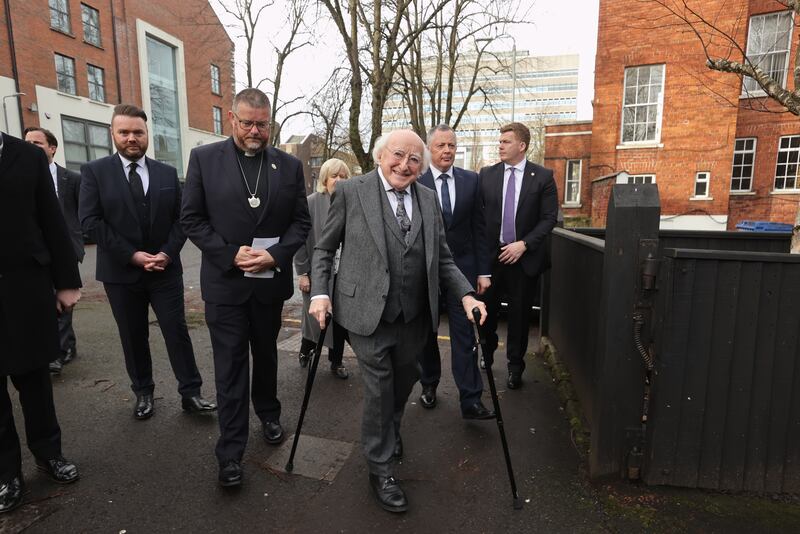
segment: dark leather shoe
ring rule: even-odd
[[[522,385],[522,372],[510,371],[508,377],[507,385],[509,389],[519,389]]]
[[[424,408],[429,409],[436,407],[436,385],[423,385],[422,392],[420,398],[420,402]]]
[[[392,458],[397,461],[402,460],[404,451],[402,439],[398,432],[396,436],[395,446],[393,452]]]
[[[486,364],[485,359],[483,355],[482,354],[479,358],[479,365],[480,369],[485,370],[486,368]]]
[[[183,410],[189,413],[199,413],[216,411],[217,407],[215,403],[205,400],[199,395],[194,395],[196,396],[183,397],[181,402]]]
[[[386,477],[370,474],[369,479],[370,485],[374,494],[382,508],[388,511],[397,513],[406,511],[408,507],[408,502],[402,489],[396,480],[391,476]]]
[[[239,486],[242,484],[243,474],[241,463],[236,460],[230,460],[220,465],[218,480],[221,487],[230,487]]]
[[[75,348],[70,348],[72,349],[68,349],[62,354],[61,359],[62,364],[66,365],[72,361],[77,357],[77,352]]]
[[[331,370],[332,374],[338,378],[343,379],[347,379],[349,376],[347,369],[342,365],[332,365]]]
[[[0,513],[4,513],[12,511],[20,505],[22,501],[23,489],[24,485],[21,475],[18,475],[11,479],[11,480],[0,483]]]
[[[134,413],[134,417],[138,420],[148,419],[154,415],[154,399],[152,394],[144,394],[140,395],[137,395],[137,398]]]
[[[305,354],[301,352],[298,354],[298,358],[299,364],[301,368],[305,368],[307,367],[312,355],[313,351],[313,350],[306,354]]]
[[[275,445],[281,443],[284,438],[284,431],[279,421],[267,421],[263,423],[263,434],[267,443]]]
[[[63,367],[63,365],[60,359],[57,359],[52,362],[49,363],[49,372],[52,374],[56,375],[61,374]]]
[[[465,419],[475,419],[479,420],[494,419],[496,416],[495,412],[486,408],[480,400],[470,406],[462,409],[462,417]]]
[[[79,477],[77,466],[62,456],[46,460],[36,459],[36,466],[38,470],[44,473],[54,481],[60,484],[67,484],[75,482]]]

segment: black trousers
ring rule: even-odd
[[[73,327],[73,310],[69,309],[61,312],[58,316],[58,323],[60,350],[60,355],[62,358],[69,352],[75,352],[76,348],[76,338]]]
[[[331,327],[333,330],[332,334],[333,338],[333,347],[328,349],[328,359],[332,367],[342,365],[343,357],[344,345],[348,338],[348,333],[346,329],[334,321]],[[310,351],[316,347],[317,340],[311,340],[306,338],[302,338],[300,352],[307,355]]]
[[[139,282],[132,284],[119,284],[105,283],[104,287],[118,327],[127,369],[133,392],[138,395],[153,393],[152,361],[149,343],[148,311],[151,304],[155,313],[165,342],[170,363],[178,383],[178,392],[184,397],[199,395],[202,381],[196,362],[186,323],[183,280],[181,276],[167,278],[151,273],[146,273]]]
[[[36,458],[45,460],[61,456],[61,434],[54,407],[52,387],[48,365],[33,371],[20,375],[0,376],[0,483],[9,480],[21,472],[21,451],[19,438],[15,426],[11,401],[8,391],[7,378],[9,378],[19,393],[19,398],[23,414],[28,448]]]
[[[538,276],[531,277],[526,275],[519,263],[508,265],[495,261],[492,271],[492,283],[485,296],[488,316],[485,325],[487,340],[486,350],[493,355],[498,345],[497,328],[501,297],[504,297],[508,305],[507,314],[507,334],[506,349],[509,372],[523,372],[525,368],[524,357],[527,351],[529,330],[531,318],[531,308],[533,304]]]
[[[244,305],[225,305],[206,302],[205,312],[213,349],[220,435],[216,448],[216,455],[220,463],[233,459],[241,460],[247,443],[249,432],[249,402],[251,398],[256,414],[262,422],[280,420],[281,406],[277,396],[277,337],[280,331],[283,302],[273,303],[262,303],[252,296]],[[250,355],[252,351],[252,389],[250,382]]]

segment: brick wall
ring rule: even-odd
[[[545,127],[545,138],[544,165],[553,170],[555,180],[558,190],[558,201],[565,220],[565,224],[569,224],[570,219],[583,219],[591,217],[592,188],[590,182],[592,122],[579,122],[571,124],[550,125]],[[568,160],[581,160],[580,206],[569,206],[564,204],[567,164]]]

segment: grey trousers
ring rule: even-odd
[[[381,321],[373,334],[369,336],[361,336],[350,333],[350,343],[357,357],[364,385],[364,409],[362,421],[362,445],[371,473],[380,476],[392,476],[392,456],[405,405],[414,385],[420,376],[418,355],[422,351],[431,329],[430,314],[422,313],[408,323],[397,322],[391,323]]]

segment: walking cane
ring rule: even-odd
[[[305,391],[301,409],[291,451],[290,456],[285,468],[286,472],[293,472],[293,461],[296,451],[300,434],[314,381],[314,380],[327,331],[332,317],[330,313],[326,313],[324,326],[321,330],[307,375]]]
[[[472,309],[472,313],[476,329],[478,333],[478,344],[481,348],[485,364],[485,369],[490,388],[491,395],[496,417],[497,425],[500,435],[512,493],[513,501],[513,508],[518,510],[522,508],[522,502],[519,498],[507,442],[499,401],[492,370],[493,358],[493,354],[487,354],[484,348],[486,340],[480,321],[480,311],[477,307]]]

